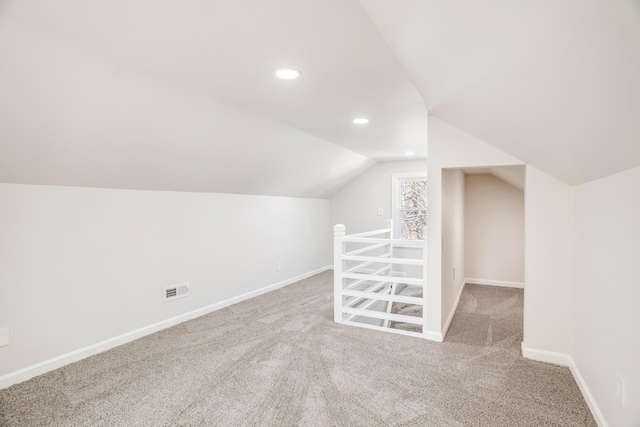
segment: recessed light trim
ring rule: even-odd
[[[288,80],[295,79],[299,78],[302,74],[299,70],[291,68],[285,68],[281,69],[278,69],[275,74],[279,78]]]
[[[415,155],[415,152],[411,151],[405,151],[404,154],[406,156],[411,156]]]
[[[367,124],[369,123],[369,119],[361,117],[362,118],[357,118],[353,119],[352,123],[359,125]]]

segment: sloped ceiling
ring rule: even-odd
[[[504,181],[514,187],[522,191],[525,191],[525,167],[521,165],[514,166],[498,166],[483,168],[462,168],[463,172],[468,175],[477,174],[490,174]]]
[[[205,191],[306,197],[327,197],[377,161],[402,159],[404,150],[425,158],[427,111],[421,97],[358,1],[328,0],[216,0],[117,0],[105,2],[78,0],[17,0],[0,2],[0,182],[185,191]],[[304,73],[296,82],[276,79],[275,69],[293,66]],[[362,115],[371,119],[367,126],[355,126],[351,120]]]
[[[377,161],[402,159],[404,151],[415,151],[418,158],[426,156],[427,109],[433,115],[570,184],[578,184],[640,165],[640,7],[635,0],[586,1],[438,0],[182,0],[116,0],[105,2],[78,0],[0,0],[0,182],[163,190],[224,192],[305,197],[328,197]],[[304,73],[296,82],[275,79],[275,69],[294,66]],[[364,127],[350,123],[355,116],[367,116],[372,121]]]
[[[525,1],[501,0],[404,0],[400,1],[362,0],[363,4],[420,92],[431,114],[488,143],[570,184],[579,184],[640,165],[640,3],[636,0],[547,0]]]

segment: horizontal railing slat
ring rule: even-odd
[[[381,263],[381,262],[378,258],[374,257],[371,258],[373,259],[368,261],[354,260],[362,263],[344,270],[344,272],[350,273],[369,266],[373,264]],[[383,259],[391,255],[388,252],[387,254],[380,255]]]
[[[424,281],[422,280],[424,279],[403,277],[391,276],[381,276],[368,274],[352,273],[344,273],[341,277],[348,279],[356,279],[366,281],[376,281],[383,282],[383,281],[395,283],[403,283],[413,285],[423,285]]]
[[[355,255],[363,253],[377,249],[383,248],[389,245],[388,244],[380,243],[378,243],[378,244],[374,244],[366,247],[347,252],[343,255]]]
[[[386,257],[387,254],[383,254],[386,256],[377,257],[369,256],[357,256],[345,255],[341,258],[344,260],[353,261],[358,261],[374,263],[389,263],[396,264],[415,265],[419,266],[424,264],[424,259],[396,258]]]
[[[385,285],[390,284],[387,282],[374,282],[372,285],[365,289],[359,291],[366,292],[374,292],[378,290]],[[343,289],[345,290],[354,290],[353,288],[358,284],[359,284],[363,281],[357,281],[360,283],[355,283],[351,284],[346,288]]]
[[[372,280],[368,279],[370,275],[374,275],[377,277],[389,277],[387,276],[378,276],[378,274],[383,273],[390,270],[390,266],[386,266],[369,274],[357,273],[348,273],[351,274],[362,274],[360,275],[365,276],[368,278],[365,280],[361,279],[349,284],[347,288],[352,288],[352,287],[367,281],[371,281]],[[343,273],[343,278],[345,278],[344,274]]]
[[[393,230],[389,229],[379,229],[377,230],[369,231],[360,233],[352,234],[344,237],[363,237],[380,234],[389,233]]]
[[[401,303],[421,305],[424,303],[424,299],[421,297],[413,297],[401,295],[391,295],[383,293],[377,293],[374,291],[366,292],[368,291],[343,290],[343,295],[347,296],[358,297],[361,299],[373,299],[387,301],[397,302]]]
[[[377,303],[377,300],[371,300],[373,299],[369,300],[360,307],[358,309],[368,311],[367,309],[368,309],[372,306]],[[351,307],[352,305],[356,305],[359,301],[365,300],[362,298],[356,298],[351,301],[351,304],[347,304],[346,308],[347,307]],[[356,317],[356,315],[352,315],[346,320],[351,320]]]
[[[346,301],[344,307],[351,307],[358,304],[367,298],[355,297]],[[367,289],[363,292],[371,292],[375,293],[389,284],[387,283],[377,283]],[[365,304],[366,305],[360,308],[364,309],[369,307],[377,301],[373,300]],[[388,289],[382,292],[387,294],[390,290]],[[350,296],[345,294],[345,291],[343,291],[343,296]]]
[[[423,321],[422,317],[401,315],[398,314],[379,312],[374,311],[352,308],[343,307],[342,312],[348,314],[359,316],[368,317],[378,319],[389,320],[397,322],[408,323],[422,325]]]
[[[397,239],[374,238],[358,237],[346,236],[341,238],[342,242],[353,243],[381,243],[401,246],[404,247],[408,247],[423,248],[425,244],[424,241],[416,241]]]

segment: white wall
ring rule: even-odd
[[[570,353],[570,315],[572,306],[570,289],[571,277],[571,203],[569,186],[528,165],[526,171],[525,206],[525,281],[524,306],[524,344],[526,348],[566,354]]]
[[[522,165],[521,161],[500,151],[478,139],[471,136],[441,120],[431,116],[429,120],[429,145],[428,168],[429,179],[428,194],[428,229],[425,274],[427,278],[427,330],[435,334],[441,334],[443,325],[443,309],[442,286],[443,282],[441,245],[442,233],[442,169],[502,165]]]
[[[491,282],[508,282],[521,285],[524,281],[524,192],[491,174],[470,174],[465,176],[465,215],[465,269],[466,277]]]
[[[442,173],[442,290],[442,322],[445,332],[455,309],[457,298],[464,284],[465,274],[465,175],[460,169],[444,169]]]
[[[572,191],[573,203],[573,277],[572,294],[573,302],[571,354],[605,418],[610,426],[640,426],[640,366],[638,362],[640,353],[640,291],[638,268],[640,256],[640,167],[608,177],[575,187]],[[615,399],[614,379],[617,371],[627,382],[627,409],[622,409]]]
[[[202,193],[164,192],[0,184],[0,327],[11,327],[11,344],[0,348],[0,376],[139,328],[280,282],[331,264],[331,231],[328,200]],[[191,283],[190,297],[166,303],[162,302],[163,286],[186,281]],[[282,271],[275,271],[276,261],[281,261]]]
[[[402,172],[424,172],[427,168],[427,160],[415,160],[411,161],[380,162],[365,172],[334,195],[331,199],[331,224],[345,224],[347,235],[365,231],[385,228],[385,220],[392,218],[392,174]],[[377,216],[378,208],[383,208],[383,215]]]

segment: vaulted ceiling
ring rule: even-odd
[[[640,165],[640,0],[479,0],[404,0],[400,1],[362,0],[363,4],[421,94],[431,114],[500,149],[570,184],[579,184]]]
[[[326,198],[377,161],[402,159],[405,151],[414,151],[418,158],[427,156],[427,112],[573,185],[640,165],[640,83],[640,6],[632,0],[591,1],[429,0],[216,0],[113,0],[108,2],[7,0],[0,2],[0,182],[162,190],[223,192]],[[293,67],[303,71],[299,80],[285,81],[274,77],[276,68]],[[353,117],[369,117],[368,125],[353,125]]]

